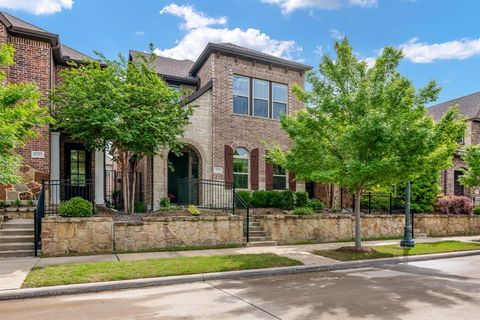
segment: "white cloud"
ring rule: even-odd
[[[362,60],[366,62],[368,67],[370,68],[374,66],[376,61],[376,58],[374,57],[367,57]]]
[[[139,37],[144,36],[145,32],[143,29],[142,31],[138,31],[134,33],[134,36],[138,36]]]
[[[342,40],[345,36],[345,34],[341,33],[341,32],[334,28],[333,28],[329,30],[329,32],[332,38],[333,38],[337,40]]]
[[[262,2],[277,5],[281,8],[283,14],[288,14],[296,10],[303,9],[315,9],[332,10],[339,9],[343,7],[359,6],[365,8],[370,7],[374,7],[378,5],[378,0],[261,0]]]
[[[480,55],[480,39],[468,39],[456,40],[440,43],[430,44],[418,42],[418,38],[413,38],[400,46],[404,53],[405,57],[415,63],[431,63],[437,60],[450,60],[454,59],[461,60],[469,58],[475,55]]]
[[[59,12],[65,9],[71,9],[73,5],[73,0],[0,0],[0,7],[13,10],[19,10],[28,12],[36,15],[51,14]]]
[[[192,6],[188,5],[179,6],[179,5],[173,3],[164,7],[160,12],[160,14],[168,13],[183,19],[182,28],[188,30],[205,27],[216,25],[225,25],[227,22],[227,17],[222,17],[214,18],[206,15],[202,12],[196,11]]]
[[[208,16],[202,12],[196,11],[192,6],[179,6],[175,4],[170,4],[159,12],[163,14],[169,13],[182,18],[183,22],[182,26],[186,33],[182,39],[177,41],[175,47],[164,49],[156,49],[155,53],[159,55],[179,59],[186,59],[195,60],[200,54],[209,42],[218,43],[223,43],[227,42],[242,46],[269,54],[289,59],[296,59],[302,48],[296,44],[294,40],[278,40],[273,38],[257,29],[249,28],[245,30],[238,28],[230,29],[226,27],[213,27],[216,25],[222,25],[226,23],[226,18],[213,18]],[[193,17],[193,19],[190,23],[188,19]]]

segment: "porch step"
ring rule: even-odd
[[[271,238],[266,236],[251,236],[250,234],[249,239],[250,242],[263,241],[271,241]]]
[[[0,236],[0,244],[5,243],[9,243],[28,242],[34,242],[34,237],[33,232],[31,235],[27,235],[11,236]]]
[[[271,240],[269,241],[252,241],[247,243],[247,247],[252,247],[269,246],[276,246],[277,244],[277,242],[275,241],[271,241]]]
[[[260,226],[249,226],[249,228],[250,232],[257,231],[263,231],[263,228]]]
[[[0,231],[0,258],[34,256],[34,219],[12,219],[2,224]]]
[[[0,251],[0,258],[19,257],[25,257],[34,256],[34,251],[33,249],[31,250],[16,250]]]
[[[267,236],[266,232],[262,230],[260,231],[252,231],[250,228],[249,232],[249,236],[252,237],[267,237]]]
[[[34,243],[33,241],[31,242],[18,242],[4,243],[0,243],[0,252],[18,250],[33,250],[34,248]]]
[[[0,236],[10,236],[29,235],[33,235],[34,233],[34,229],[32,228],[3,228],[3,225],[1,230],[0,228]]]

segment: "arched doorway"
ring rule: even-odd
[[[198,179],[200,176],[200,158],[197,152],[191,147],[188,146],[184,147],[179,155],[172,152],[169,153],[168,158],[169,163],[168,176],[168,195],[170,198],[172,203],[182,203],[182,197],[187,196],[188,190],[183,190],[182,186],[189,185],[184,183],[178,183],[182,180],[189,179]]]
[[[455,170],[454,173],[454,195],[458,195],[461,196],[465,195],[465,191],[464,187],[460,182],[460,178],[463,174],[463,171],[459,170]]]

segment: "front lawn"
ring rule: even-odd
[[[417,243],[415,247],[410,249],[405,249],[396,244],[394,245],[372,246],[368,248],[373,249],[369,252],[351,252],[339,250],[321,250],[315,251],[312,253],[319,255],[341,261],[346,261],[383,258],[402,256],[407,256],[427,254],[442,253],[458,251],[480,250],[480,244],[456,241],[440,241],[442,242],[426,243]]]
[[[204,256],[194,257],[183,257],[155,259],[132,261],[98,262],[94,263],[58,265],[34,268],[28,275],[23,284],[23,287],[37,287],[85,283],[145,278],[204,273],[265,268],[301,265],[302,263],[296,260],[291,259],[273,254],[244,254],[242,255]]]

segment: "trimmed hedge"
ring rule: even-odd
[[[59,208],[59,212],[60,216],[65,217],[87,217],[92,216],[93,212],[93,204],[90,202],[80,197],[75,197],[61,203],[60,202]]]
[[[295,193],[296,199],[296,204],[295,202],[296,207],[307,207],[308,205],[308,199],[309,201],[308,193],[306,192],[297,192]]]
[[[308,199],[307,204],[308,207],[313,209],[315,211],[320,211],[324,209],[325,207],[325,205],[319,200],[315,198],[310,198],[312,199]]]
[[[292,213],[295,215],[310,215],[314,214],[314,210],[312,208],[308,207],[297,207],[299,208],[295,208]]]
[[[462,196],[445,196],[438,199],[435,207],[437,211],[443,214],[471,214],[473,210],[473,205],[469,198]]]

